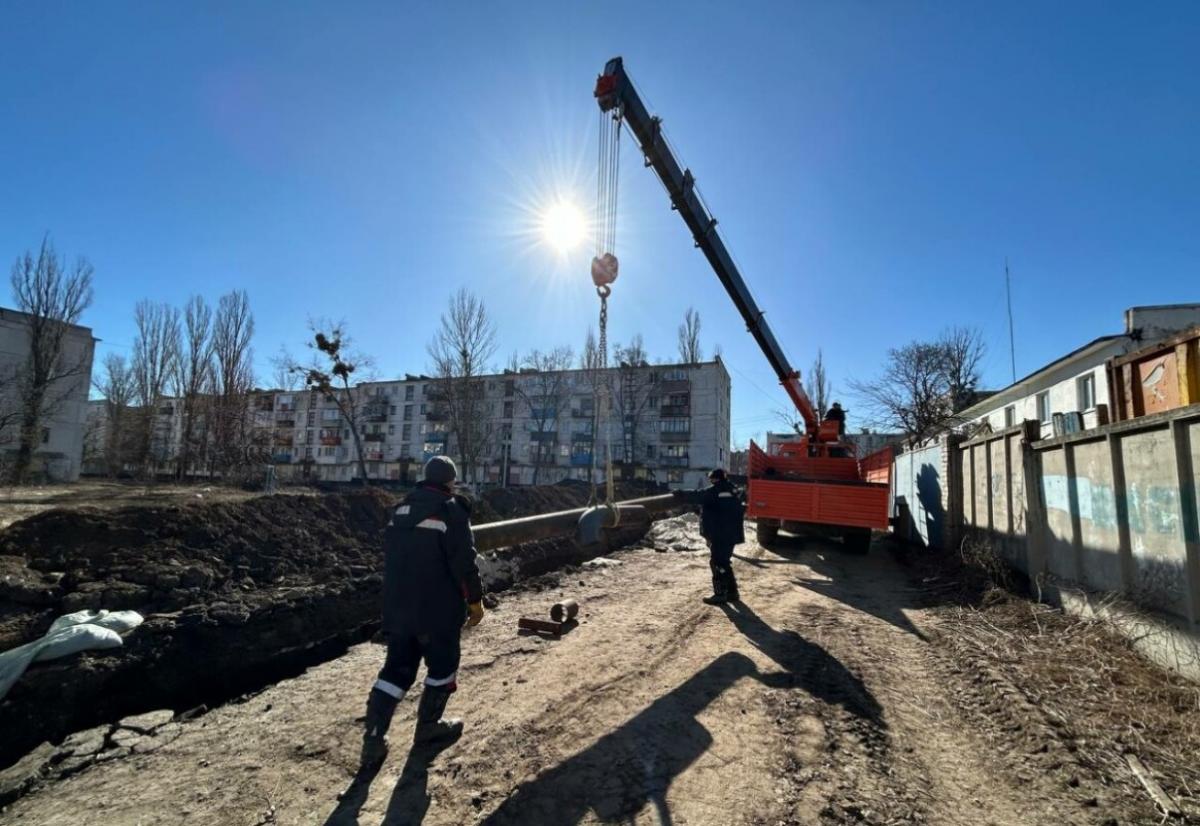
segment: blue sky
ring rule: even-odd
[[[537,215],[561,197],[590,210],[594,197],[597,114],[590,90],[607,57],[619,54],[694,175],[791,361],[804,369],[822,346],[839,397],[848,379],[873,375],[886,349],[960,323],[980,327],[990,348],[984,384],[999,387],[1010,380],[1002,263],[1011,259],[1019,376],[1100,334],[1119,331],[1125,306],[1200,300],[1200,5],[1192,3],[539,3],[225,4],[48,2],[0,7],[0,258],[13,259],[50,231],[61,253],[86,255],[96,267],[96,302],[85,318],[107,349],[129,352],[133,306],[141,297],[175,303],[244,286],[255,310],[260,372],[281,344],[301,350],[308,316],[344,318],[383,378],[427,367],[424,347],[451,292],[462,285],[480,294],[497,320],[503,356],[562,343],[579,344],[598,307],[587,277],[588,247],[564,257],[539,241]],[[689,303],[701,311],[705,346],[721,345],[734,382],[734,436],[738,443],[769,428],[786,398],[655,179],[625,143],[618,250],[623,269],[611,302],[611,340],[642,333],[653,356],[674,355],[676,327]]]

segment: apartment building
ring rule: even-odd
[[[70,370],[70,375],[59,380],[48,392],[48,411],[42,423],[41,442],[35,450],[31,476],[52,481],[73,481],[80,475],[83,457],[84,433],[95,341],[90,328],[70,324],[63,339],[61,363]],[[0,406],[6,414],[21,404],[16,388],[29,359],[30,337],[27,313],[0,307]],[[0,435],[4,453],[10,455],[18,449],[14,424]]]
[[[697,364],[627,365],[610,368],[601,375],[579,369],[548,373],[526,370],[481,376],[479,380],[486,437],[478,481],[493,484],[550,484],[569,478],[588,480],[595,462],[597,479],[604,477],[605,450],[611,450],[615,477],[650,479],[677,487],[701,485],[708,470],[729,462],[731,383],[724,365],[718,359]],[[441,454],[459,457],[445,405],[439,399],[439,382],[427,376],[411,375],[399,380],[364,383],[353,389],[363,454],[369,479],[413,481],[428,458]],[[281,476],[347,482],[359,476],[356,445],[349,423],[334,399],[303,391],[273,394],[272,460]],[[602,410],[599,400],[608,388],[608,410]]]
[[[724,365],[719,359],[695,364],[621,365],[602,371],[507,371],[478,378],[484,447],[476,481],[487,484],[552,484],[568,478],[583,480],[604,478],[606,450],[611,452],[615,478],[647,479],[679,487],[701,486],[709,469],[729,463],[731,382]],[[410,482],[418,479],[424,462],[436,454],[461,458],[438,381],[425,375],[408,375],[403,379],[362,383],[335,397],[309,391],[254,391],[248,406],[252,450],[284,480],[350,481],[360,477],[358,444],[368,479]],[[179,404],[166,398],[157,409],[153,455],[160,471],[173,470],[181,439]],[[357,440],[345,411],[352,410],[358,426]],[[104,419],[102,403],[93,406],[93,419]],[[97,449],[103,440],[100,421],[94,427]],[[189,473],[203,475],[205,469],[195,466]],[[600,403],[607,390],[607,408]]]

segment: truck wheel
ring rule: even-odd
[[[768,547],[776,541],[779,529],[779,525],[760,522],[756,523],[756,540],[759,545],[763,547]]]
[[[870,529],[848,531],[843,534],[843,542],[847,553],[858,555],[866,555],[870,547],[872,536]]]

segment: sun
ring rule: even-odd
[[[561,253],[566,253],[576,248],[585,240],[587,232],[587,223],[582,211],[573,204],[565,201],[558,201],[545,210],[541,218],[541,231],[543,239]]]

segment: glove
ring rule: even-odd
[[[482,602],[468,603],[468,616],[466,622],[466,627],[473,627],[479,624],[483,619],[485,611]]]

